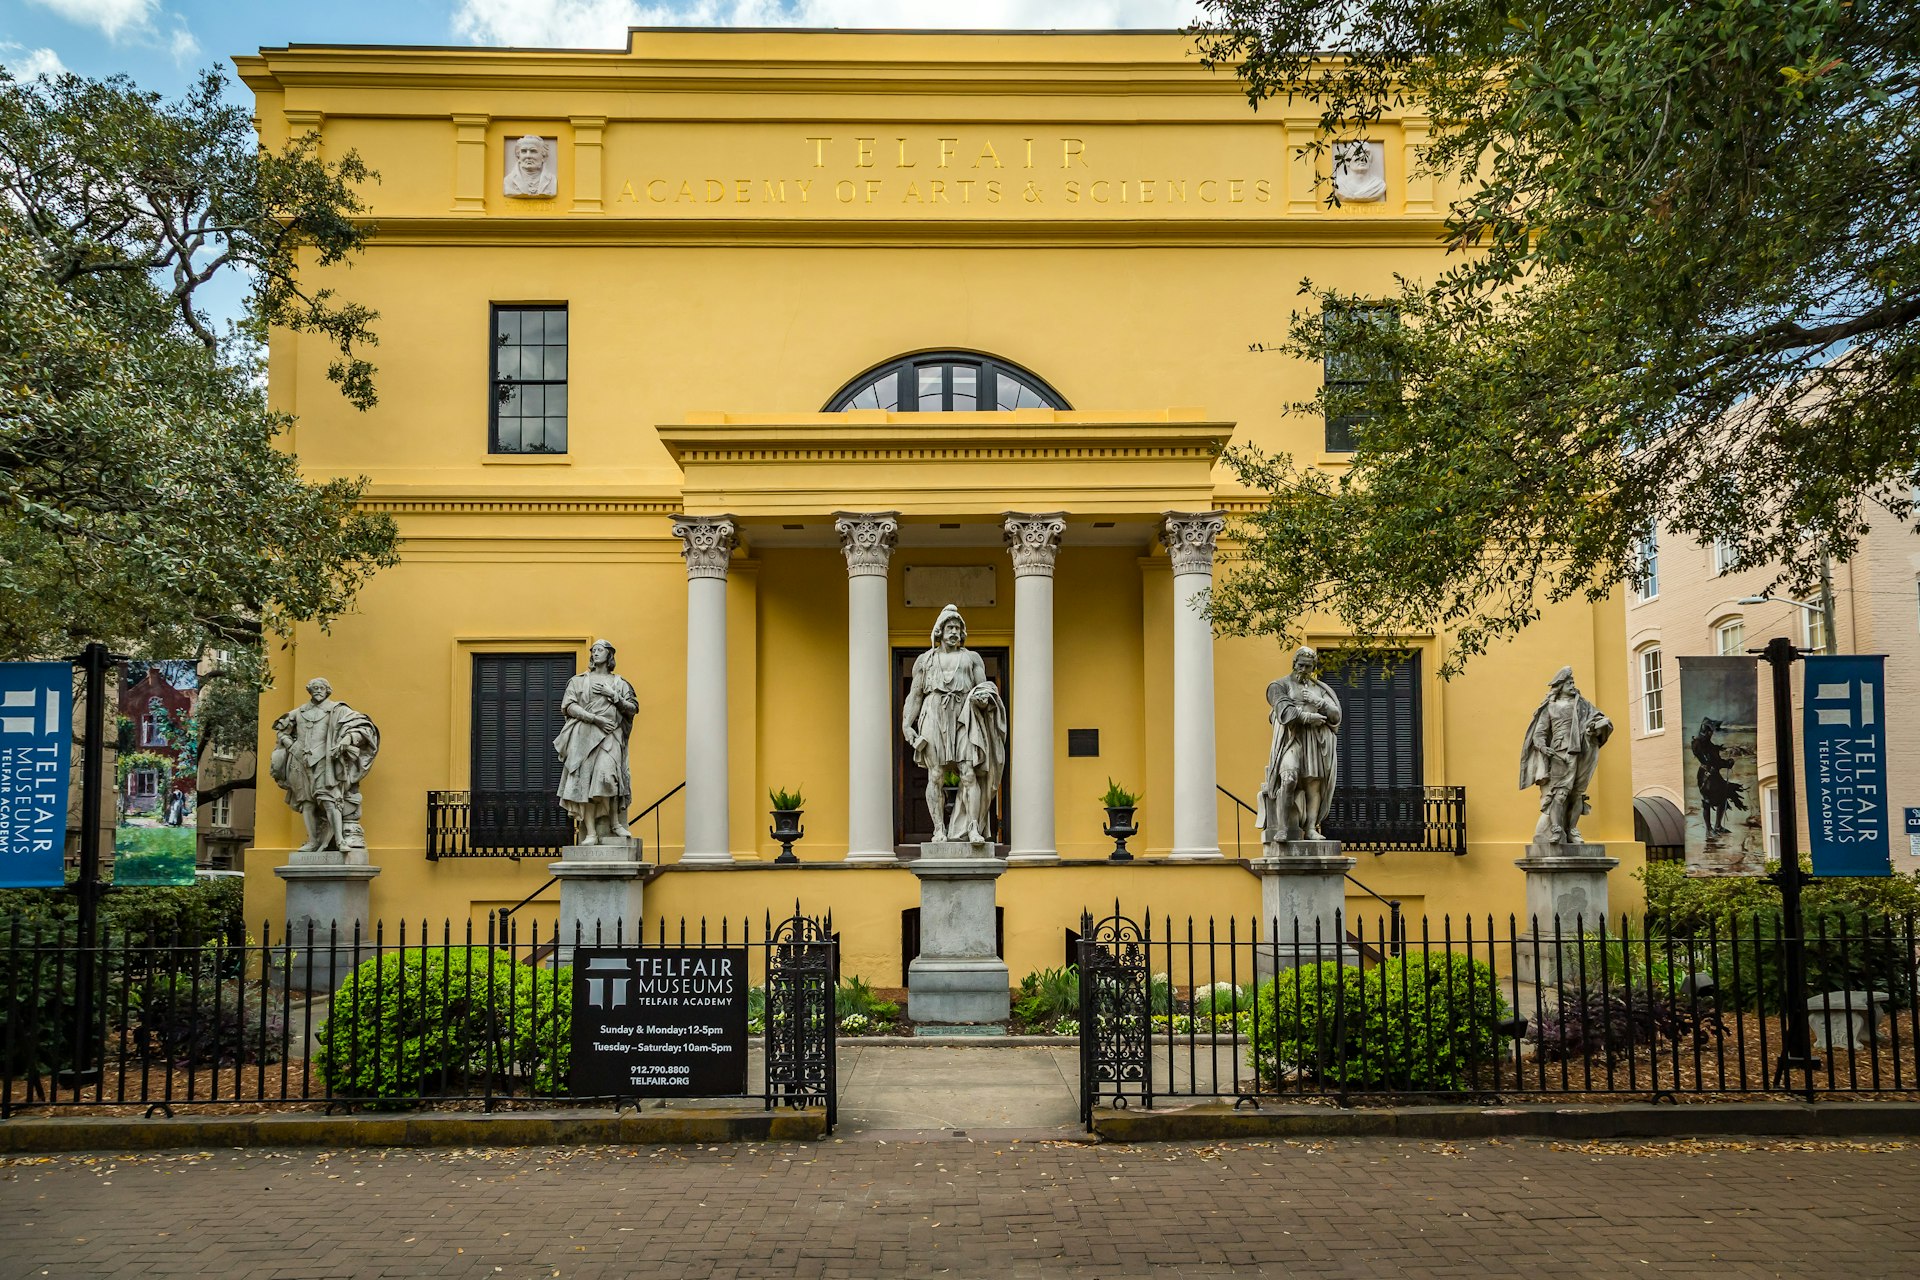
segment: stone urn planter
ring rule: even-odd
[[[770,813],[774,823],[768,832],[781,846],[781,851],[775,860],[775,865],[797,865],[800,861],[792,850],[793,843],[805,835],[801,821],[803,810],[803,797],[798,793],[787,793],[783,789],[769,792],[773,806]]]
[[[1108,818],[1103,833],[1115,841],[1115,847],[1108,857],[1108,861],[1125,862],[1134,860],[1134,855],[1126,848],[1126,841],[1139,833],[1135,817],[1140,795],[1126,790],[1109,779],[1109,785],[1101,800]]]

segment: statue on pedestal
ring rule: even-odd
[[[963,646],[968,632],[958,607],[948,604],[934,624],[931,647],[915,661],[910,688],[903,707],[902,732],[918,763],[928,771],[927,802],[934,823],[933,841],[959,840],[978,845],[992,842],[992,809],[1000,794],[1007,755],[1008,717],[998,688],[987,679],[983,659]],[[946,813],[940,784],[949,771],[960,779],[952,815]]]
[[[602,837],[628,839],[627,814],[633,791],[628,763],[628,742],[638,707],[636,693],[628,681],[614,674],[615,648],[609,641],[599,638],[590,648],[590,670],[571,677],[563,694],[561,709],[565,724],[553,743],[563,765],[557,797],[580,826],[579,844],[596,845]]]
[[[270,775],[285,793],[287,803],[303,816],[309,839],[296,852],[333,851],[343,853],[366,847],[360,824],[361,802],[359,784],[371,767],[379,748],[379,731],[369,717],[331,698],[331,684],[322,677],[308,681],[309,703],[283,714],[272,725],[277,739],[269,763]]]
[[[1597,765],[1599,750],[1610,737],[1613,727],[1610,720],[1578,692],[1570,667],[1563,667],[1552,679],[1549,692],[1534,714],[1523,743],[1519,775],[1519,788],[1541,787],[1540,816],[1533,839],[1540,844],[1584,844],[1578,827],[1580,817],[1590,811],[1587,790]]]
[[[1267,770],[1259,796],[1259,822],[1265,843],[1327,839],[1321,827],[1329,813],[1337,779],[1337,737],[1342,711],[1337,694],[1316,676],[1317,651],[1303,645],[1294,655],[1291,673],[1269,684],[1267,691],[1273,734]]]

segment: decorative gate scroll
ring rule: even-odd
[[[1083,913],[1079,942],[1081,1081],[1081,1119],[1090,1125],[1093,1109],[1102,1099],[1124,1108],[1136,1097],[1143,1106],[1152,1106],[1153,1086],[1151,1068],[1148,939],[1138,924],[1116,913],[1095,925],[1089,912]]]

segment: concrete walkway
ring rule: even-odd
[[[1085,1135],[1079,1119],[1078,1051],[1073,1047],[996,1045],[962,1047],[864,1044],[845,1038],[839,1044],[839,1111],[836,1135],[843,1138],[896,1139],[927,1137],[963,1137],[1076,1139]]]

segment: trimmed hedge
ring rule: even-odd
[[[1501,1054],[1504,1042],[1497,1028],[1510,1016],[1491,969],[1485,963],[1454,953],[1412,954],[1362,969],[1330,961],[1281,974],[1258,988],[1253,1057],[1262,1079],[1276,1084],[1291,1072],[1353,1088],[1402,1092],[1457,1091],[1469,1086],[1478,1068]]]
[[[329,1020],[315,1034],[319,1047],[314,1066],[337,1094],[395,1107],[408,1106],[429,1095],[481,1093],[488,1086],[551,1094],[564,1089],[569,1065],[571,1026],[571,969],[518,965],[507,952],[480,945],[395,952],[363,962],[334,993]]]

